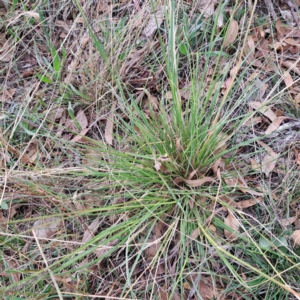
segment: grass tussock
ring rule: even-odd
[[[232,1],[218,1],[208,4],[203,1],[74,1],[11,2],[0,3],[0,87],[1,91],[0,140],[1,201],[0,220],[0,292],[6,299],[300,299],[299,279],[299,177],[300,155],[297,40],[300,36],[293,15],[289,18],[281,11],[288,10],[285,5],[268,7],[271,13],[278,14],[278,20],[267,16],[260,1],[254,1],[253,5]]]

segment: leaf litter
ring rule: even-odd
[[[252,176],[227,179],[223,172],[229,165],[224,165],[214,172],[214,177],[210,171],[206,174],[200,174],[197,168],[189,174],[187,180],[180,176],[176,177],[173,182],[178,185],[184,184],[188,187],[202,188],[205,186],[214,187],[218,185],[218,179],[231,191],[237,189],[237,196],[225,198],[221,194],[219,198],[223,204],[222,213],[229,213],[223,222],[235,232],[223,230],[228,244],[237,241],[239,228],[238,214],[234,214],[230,209],[247,209],[261,202],[266,195],[262,190],[259,183],[255,182],[259,177]],[[277,41],[268,37],[270,33],[262,26],[253,29],[252,36],[248,38],[245,52],[257,72],[262,66],[261,61],[266,60],[267,67],[263,70],[274,70],[271,61],[276,59],[271,56],[273,49],[277,49],[281,68],[285,70],[283,80],[296,104],[300,101],[300,95],[294,73],[299,73],[299,63],[292,57],[281,59],[280,56],[291,54],[297,54],[299,33],[296,29],[277,22]],[[147,16],[151,17],[143,25],[142,37],[146,37],[149,42],[144,48],[138,50],[133,47],[130,51],[131,57],[127,57],[128,61],[122,66],[123,70],[122,76],[130,88],[138,82],[130,79],[137,70],[142,70],[143,61],[150,48],[154,45],[155,33],[163,24],[164,20],[163,5]],[[66,85],[72,83],[84,86],[87,81],[82,71],[83,62],[87,57],[88,52],[92,53],[96,50],[89,44],[89,38],[87,34],[79,43],[73,36],[73,54],[69,54],[65,67],[66,71],[62,77]],[[74,127],[74,121],[70,119],[65,127],[65,108],[59,108],[53,114],[48,116],[50,123],[60,122],[61,126],[65,128],[61,133],[67,140],[75,143],[80,142],[85,135],[91,134],[91,125],[94,121],[83,105],[75,117],[81,128]],[[264,85],[258,98],[253,100],[249,106],[260,113],[261,117],[254,118],[250,120],[249,126],[264,126],[262,130],[265,135],[273,133],[279,128],[282,123],[290,120],[285,116],[281,116],[276,113],[277,104],[268,104],[264,106],[262,97],[266,95],[270,86]],[[278,154],[272,150],[272,146],[265,139],[263,144],[258,143],[267,153],[262,159],[261,164],[252,159],[254,169],[262,169],[267,177],[275,170],[278,159]],[[165,228],[160,224],[155,226],[150,236],[145,253],[146,260],[151,262],[157,254],[163,248],[162,244]],[[215,282],[209,277],[201,275],[201,279],[192,277],[201,296],[208,299],[219,296],[219,284],[217,289]],[[56,236],[62,227],[61,218],[46,218],[53,224],[48,227],[42,222],[34,224],[35,231],[40,238],[50,239]],[[235,43],[241,30],[237,16],[225,10],[224,15],[230,15],[231,21],[229,22],[228,33],[223,42],[230,52],[230,46]],[[127,7],[128,1],[120,1],[120,4],[112,5],[105,1],[101,1],[96,4],[95,10],[99,16],[102,11],[109,23],[110,14],[114,12],[115,23],[119,22],[115,8],[125,11]],[[113,107],[105,121],[94,124],[105,129],[104,139],[108,145],[114,144],[113,130],[117,112]],[[22,152],[14,145],[6,146],[10,152],[21,159],[24,164],[32,162],[35,155],[40,155],[34,148],[37,144],[32,142],[32,148],[22,157]],[[216,1],[202,1],[197,1],[198,9],[206,18],[217,13]],[[55,22],[56,29],[60,32],[60,38],[67,38],[74,23],[68,16],[68,23],[67,18]],[[101,227],[98,216],[83,233],[82,243],[88,242]],[[106,246],[100,245],[95,254],[99,257],[103,256],[118,243],[117,239],[110,242],[101,239],[98,244],[106,244]],[[160,157],[154,162],[154,168],[163,175],[169,176],[170,171],[167,167],[167,161]],[[153,275],[153,279],[157,280],[157,286],[163,291],[159,294],[162,299],[170,297],[171,287]],[[150,87],[148,101],[144,108],[149,104],[156,110],[158,106],[158,97],[156,89]],[[184,104],[191,96],[189,85],[185,83],[180,86],[180,95]],[[114,295],[114,286],[118,286],[120,282],[108,280],[111,284],[111,290],[105,294],[114,297],[121,296],[116,291]],[[295,226],[296,216],[286,220],[281,218],[281,225]],[[142,3],[134,1],[134,13],[143,12],[144,8]],[[295,246],[299,245],[297,229],[290,237]],[[194,292],[192,283],[185,283],[184,287],[192,297]],[[176,144],[177,153],[185,152],[182,146],[183,141],[177,139]],[[5,101],[10,101],[21,92],[17,89],[12,96],[5,94]],[[242,201],[239,196],[244,194],[252,198]],[[85,189],[86,178],[79,184],[81,189]],[[181,295],[175,290],[172,297],[180,299]],[[159,267],[159,273],[164,277],[165,273],[164,267]],[[112,256],[109,261],[116,263],[121,257],[116,258]],[[227,88],[231,83],[232,77],[230,73],[227,83]],[[254,77],[264,80],[263,75],[258,73]],[[3,57],[9,61],[14,57],[10,51],[11,56]],[[198,238],[201,233],[197,229],[194,237]],[[91,207],[99,205],[100,200],[96,200]],[[223,22],[218,20],[219,28],[224,27]],[[20,22],[24,15],[19,15],[16,21]],[[107,267],[117,271],[117,267],[111,265]],[[210,225],[214,232],[218,231],[214,225]],[[142,78],[141,85],[149,79]],[[84,28],[84,24],[81,20],[78,24]],[[101,160],[101,154],[97,153],[97,159]],[[111,223],[118,222],[112,216]],[[66,129],[71,129],[74,133],[68,133]],[[112,193],[119,192],[112,189],[108,192]],[[103,33],[95,26],[98,34]],[[125,206],[126,200],[123,199],[121,203]],[[96,92],[93,99],[98,99]],[[110,262],[105,262],[105,269]],[[38,45],[38,49],[42,49],[42,45]],[[16,88],[8,88],[8,92]],[[78,188],[77,182],[72,184]],[[62,191],[66,186],[59,187]],[[50,128],[56,130],[56,125]],[[32,75],[30,70],[28,78]],[[26,75],[23,80],[28,80]],[[293,158],[297,159],[298,153]],[[125,216],[121,221],[126,221]],[[141,262],[141,267],[146,268]],[[175,267],[174,274],[178,271]],[[239,149],[240,153],[245,149]],[[34,22],[40,21],[35,18]],[[99,276],[96,269],[95,274]],[[268,55],[271,59],[267,60]],[[214,268],[213,264],[210,268]]]

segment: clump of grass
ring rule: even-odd
[[[113,144],[105,144],[105,123],[96,123],[81,144],[63,141],[51,131],[47,134],[47,124],[58,125],[41,113],[43,124],[34,132],[20,121],[14,124],[15,146],[28,134],[24,141],[35,139],[41,144],[47,140],[45,152],[60,148],[57,166],[49,161],[22,170],[11,166],[5,187],[20,191],[19,196],[4,199],[11,208],[2,216],[9,219],[13,207],[17,210],[12,219],[1,222],[6,224],[1,241],[3,246],[1,267],[6,275],[2,280],[0,289],[6,297],[21,295],[27,298],[75,297],[84,299],[88,297],[110,297],[126,299],[197,299],[208,297],[242,297],[246,299],[287,298],[297,294],[297,285],[299,256],[286,239],[292,233],[276,222],[299,197],[297,187],[299,175],[296,170],[287,175],[287,181],[274,192],[272,184],[259,170],[252,170],[248,160],[256,149],[259,138],[249,133],[245,123],[253,114],[248,105],[258,92],[258,88],[252,81],[245,88],[244,79],[251,70],[243,56],[232,54],[231,48],[242,54],[245,29],[235,44],[225,49],[222,45],[228,26],[221,30],[217,28],[218,17],[205,18],[196,12],[191,24],[185,6],[171,1],[165,8],[164,21],[153,38],[159,47],[150,47],[147,58],[140,53],[139,61],[144,68],[139,75],[164,69],[153,86],[145,79],[145,85],[136,87],[126,69],[130,54],[140,50],[139,40],[130,34],[130,16],[125,14],[116,24],[112,19],[100,21],[105,43],[95,33],[95,24],[91,24],[86,11],[75,0],[75,7],[83,18],[97,52],[88,58],[97,59],[97,66],[103,66],[106,79],[98,78],[93,70],[86,71],[89,61],[77,70],[79,76],[91,78],[88,87],[96,89],[90,92],[78,85],[77,79],[72,83],[63,82],[64,66],[69,54],[56,48],[49,49],[51,61],[38,77],[39,83],[50,89],[59,86],[58,105],[67,106],[68,117],[74,121],[78,107],[104,113],[114,120]],[[50,216],[63,223],[54,236],[39,240],[30,231],[39,229],[35,222],[39,220],[47,220]],[[290,190],[288,203],[278,204],[277,194]],[[256,204],[242,209],[233,204],[253,199]],[[21,118],[33,117],[28,105]],[[235,179],[250,177],[248,187]],[[75,159],[74,166],[66,165],[67,155]],[[227,222],[229,215],[234,217],[239,227]],[[235,6],[232,16],[239,16],[240,8]],[[227,3],[220,3],[219,14],[225,9]],[[236,76],[229,73],[237,65]],[[228,238],[224,231],[231,233],[234,238]],[[95,103],[91,100],[96,94],[99,98]],[[52,100],[45,105],[52,109]],[[109,115],[109,107],[116,107]],[[71,101],[76,95],[80,101]],[[153,12],[157,8],[148,4]],[[41,114],[38,108],[34,116]],[[23,131],[17,130],[21,123]],[[74,132],[66,126],[65,131]]]

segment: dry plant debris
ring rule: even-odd
[[[0,92],[0,159],[1,183],[0,238],[1,242],[0,293],[6,297],[23,297],[27,299],[62,298],[64,294],[74,298],[122,299],[260,299],[264,298],[300,299],[298,286],[300,254],[299,186],[300,180],[300,34],[299,1],[190,1],[78,1],[71,2],[31,1],[24,3],[17,1],[0,3]],[[232,124],[240,118],[244,119],[235,128]]]

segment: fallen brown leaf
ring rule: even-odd
[[[282,66],[283,66],[291,70],[297,74],[300,75],[300,71],[298,67],[297,67],[295,62],[290,60],[288,60],[280,62]]]
[[[268,178],[269,175],[274,169],[276,165],[278,158],[279,155],[275,152],[267,145],[264,143],[260,141],[257,141],[257,143],[263,147],[267,153],[262,160],[261,164],[262,166],[262,170]]]
[[[156,11],[156,13],[152,15],[146,26],[142,32],[142,36],[143,35],[148,38],[159,28],[162,23],[164,18],[164,14],[165,8],[166,7],[162,6]]]
[[[255,159],[249,158],[250,162],[251,162],[251,166],[254,171],[256,171],[260,170],[260,166]]]
[[[87,128],[88,126],[88,121],[86,116],[83,110],[81,109],[77,112],[76,119],[80,125],[82,130]]]
[[[51,217],[49,218],[41,219],[34,222],[33,227],[32,229],[35,231],[37,239],[38,238],[52,238],[55,234],[60,228],[62,224],[62,219],[57,217]]]
[[[296,247],[300,245],[300,229],[297,230],[296,229],[290,237],[290,240],[291,238],[294,242],[294,245],[292,246]]]
[[[13,97],[16,91],[15,87],[14,89],[4,90],[3,89],[2,94],[0,98],[0,102],[4,102],[7,101]]]
[[[196,0],[195,6],[198,11],[200,11],[201,15],[202,13],[206,16],[204,17],[208,17],[214,14],[214,10],[215,0],[198,0],[197,2]]]
[[[224,180],[228,186],[233,186],[237,188],[243,192],[246,193],[250,194],[254,196],[258,196],[260,197],[264,196],[264,194],[260,192],[255,191],[249,187],[248,186],[246,182],[242,177],[237,177],[239,178],[227,179],[225,178]]]
[[[288,119],[289,118],[285,116],[282,116],[278,117],[274,120],[272,122],[269,126],[265,132],[266,135],[270,134],[279,128],[279,127],[284,120]]]
[[[293,79],[289,72],[287,71],[285,71],[283,75],[283,78],[285,83],[288,88],[292,87],[292,86],[294,83]]]
[[[214,284],[213,283],[211,278],[206,276],[201,276],[201,277],[200,281],[197,280],[197,275],[192,275],[194,276],[187,276],[187,278],[190,283],[190,287],[186,281],[185,288],[188,290],[192,290],[192,288],[196,285],[197,281],[198,281],[198,290],[203,300],[207,300],[218,299],[220,292],[216,289]]]
[[[94,237],[94,233],[98,228],[100,224],[100,219],[98,216],[88,227],[85,231],[82,239],[82,243],[85,243],[89,241]]]
[[[296,216],[285,219],[280,219],[279,222],[280,222],[282,226],[288,226],[292,224],[298,219],[298,215],[296,215]]]
[[[228,31],[223,44],[225,48],[226,47],[228,46],[235,41],[238,35],[239,29],[238,22],[233,19],[232,19],[229,25]]]
[[[105,138],[106,142],[110,145],[112,145],[113,141],[113,134],[114,118],[114,114],[116,107],[116,103],[114,102],[111,108],[111,111],[107,119],[105,130]]]
[[[163,223],[159,221],[159,222],[156,223],[154,227],[151,235],[147,242],[147,243],[151,245],[145,250],[146,260],[149,262],[156,256],[161,247],[161,239],[163,235]]]
[[[232,212],[228,210],[228,216],[226,217],[224,221],[225,225],[226,225],[238,233],[240,225],[238,220],[236,218],[232,213]],[[229,231],[225,229],[224,228],[224,233],[227,240],[231,242],[237,239],[238,237],[236,234]]]
[[[257,199],[244,200],[237,203],[237,207],[240,208],[246,208],[251,207],[259,203],[264,199],[261,198],[255,198]]]
[[[4,257],[1,258],[4,259],[8,266],[9,272],[10,273],[6,275],[10,278],[11,278],[12,282],[12,283],[16,283],[20,281],[21,277],[21,272],[16,271],[20,268],[20,265],[18,261],[14,258],[4,254]],[[4,275],[6,273],[5,271]]]
[[[249,103],[249,106],[256,110],[258,110],[272,121],[274,121],[277,117],[275,113],[268,107],[263,104],[263,103],[256,101]]]
[[[194,180],[188,180],[181,177],[176,177],[174,181],[175,184],[178,185],[183,182],[189,186],[192,187],[197,187],[201,186],[206,183],[209,182],[214,182],[215,180],[214,178],[210,177],[204,177],[200,179]]]
[[[16,23],[21,16],[26,16],[34,18],[37,22],[38,23],[40,23],[40,18],[39,13],[32,11],[26,11],[16,16],[7,26],[8,27],[13,24]]]
[[[276,24],[277,34],[279,39],[292,38],[294,37],[299,38],[300,36],[300,29],[294,27],[288,26],[282,22],[282,21],[278,19],[276,22]]]

